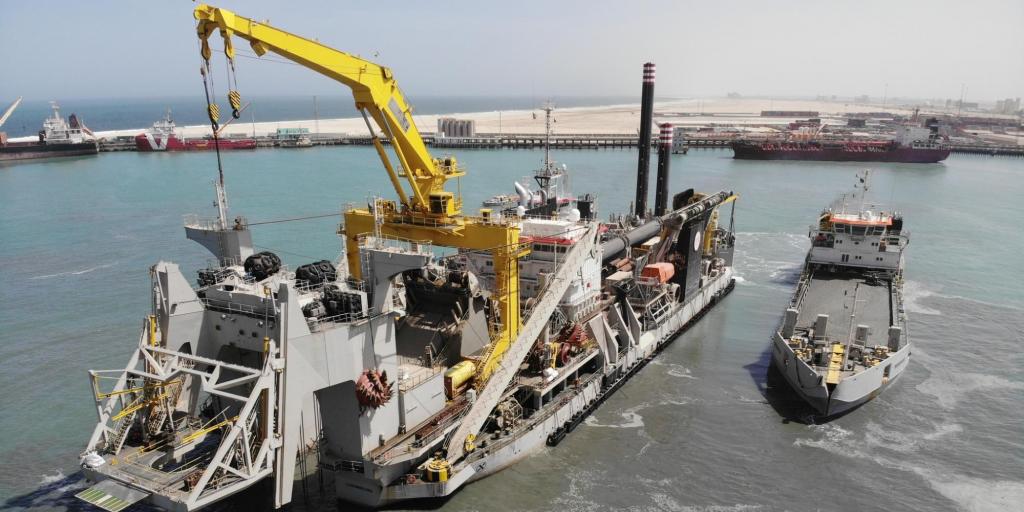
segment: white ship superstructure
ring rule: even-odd
[[[95,145],[95,137],[92,132],[81,123],[75,114],[72,114],[70,122],[60,115],[60,106],[55,102],[51,101],[52,116],[45,119],[43,124],[43,128],[40,132],[40,140],[48,144],[76,144],[89,143]]]

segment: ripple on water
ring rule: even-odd
[[[939,405],[946,409],[952,409],[969,394],[979,392],[997,392],[1011,390],[1024,390],[1024,382],[1013,381],[999,376],[976,373],[938,372],[932,372],[931,376],[916,386],[917,390],[935,398]]]
[[[922,299],[934,296],[935,292],[926,288],[922,283],[915,281],[909,280],[905,282],[904,291],[904,308],[910,313],[926,315],[941,315],[941,311],[927,306],[921,303]]]
[[[794,446],[821,449],[843,457],[869,460],[883,467],[914,473],[924,480],[931,488],[963,509],[978,512],[1008,510],[1024,501],[1024,482],[998,479],[982,479],[956,473],[944,465],[915,463],[908,460],[905,454],[916,450],[924,441],[935,442],[964,431],[959,425],[952,424],[938,425],[932,433],[923,435],[916,441],[909,435],[888,433],[879,441],[874,437],[884,430],[880,426],[869,423],[864,437],[860,438],[852,431],[834,424],[809,426],[808,430],[814,434],[810,437],[799,438],[794,441]],[[899,457],[890,457],[865,449],[873,446],[879,446],[899,452]]]
[[[583,422],[588,426],[593,427],[616,428],[642,428],[644,425],[643,418],[637,411],[650,406],[650,403],[644,401],[644,403],[631,407],[619,413],[624,421],[617,423],[602,423],[593,415],[588,416]]]

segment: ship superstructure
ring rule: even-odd
[[[866,202],[870,173],[859,176],[857,190],[824,210],[809,232],[811,244],[797,289],[780,327],[773,337],[773,363],[797,393],[825,417],[842,414],[875,397],[902,374],[909,360],[910,350],[902,293],[904,254],[910,235],[904,228],[902,214],[879,210]]]
[[[60,113],[60,107],[56,102],[50,101],[52,115],[44,120],[42,129],[38,132],[38,141],[28,142],[8,142],[5,134],[0,133],[0,161],[88,155],[98,154],[98,146],[95,136],[78,118],[74,113],[66,120]],[[20,102],[20,97],[4,114],[4,121]]]
[[[84,472],[95,484],[78,496],[111,511],[143,499],[168,510],[197,510],[271,478],[275,508],[291,502],[296,473],[309,461],[332,481],[339,500],[369,506],[450,495],[466,483],[494,473],[546,445],[556,445],[624,382],[732,288],[733,223],[720,222],[719,208],[737,199],[731,192],[676,194],[670,211],[600,223],[592,196],[555,198],[552,209],[540,209],[530,193],[514,208],[463,215],[460,197],[444,189],[445,181],[464,175],[454,158],[434,159],[427,153],[390,70],[220,9],[200,5],[196,13],[207,59],[206,37],[220,30],[230,51],[230,33],[251,40],[254,49],[331,65],[316,68],[352,88],[361,111],[388,135],[401,166],[395,169],[376,133],[372,138],[401,201],[374,198],[364,207],[346,207],[340,229],[345,253],[341,261],[315,261],[289,270],[273,252],[255,252],[246,219],[229,220],[223,181],[217,182],[217,219],[186,221],[186,235],[214,253],[218,263],[200,271],[195,288],[173,262],[152,266],[153,310],[144,322],[138,345],[124,370],[91,373],[99,420],[81,460]],[[666,179],[659,181],[659,197],[668,197]]]

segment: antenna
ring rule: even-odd
[[[867,193],[870,187],[870,170],[865,170],[862,175],[858,176],[861,187],[861,199],[860,212],[863,212],[865,207]]]

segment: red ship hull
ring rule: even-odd
[[[135,140],[137,150],[145,152],[156,151],[202,151],[215,149],[215,141],[211,139],[180,139],[175,136],[163,137],[147,133],[136,135]],[[217,143],[221,150],[255,149],[257,145],[255,139],[218,139]]]
[[[867,143],[823,144],[811,142],[801,143],[767,143],[739,141],[731,143],[735,159],[769,160],[877,162],[914,163],[936,163],[946,159],[950,153],[950,149],[941,147],[929,148],[900,146],[892,143]]]

